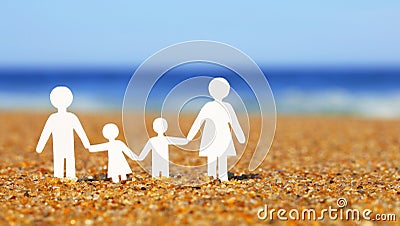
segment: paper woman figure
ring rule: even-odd
[[[215,100],[205,104],[200,111],[191,128],[188,134],[187,138],[190,142],[200,129],[201,125],[205,123],[204,129],[202,135],[199,155],[207,157],[208,171],[208,175],[221,180],[222,181],[228,181],[227,168],[227,156],[236,156],[236,151],[233,143],[231,131],[229,126],[230,124],[240,144],[245,142],[245,137],[233,108],[229,103],[221,101],[229,94],[230,88],[229,83],[223,78],[214,78],[209,85],[209,93]],[[217,161],[218,163],[218,178],[217,176]]]
[[[103,128],[103,136],[109,140],[109,142],[104,143],[90,146],[88,151],[93,152],[108,151],[108,168],[107,177],[113,179],[111,180],[115,183],[119,182],[119,176],[121,177],[121,181],[127,179],[127,174],[131,174],[132,172],[130,167],[124,156],[124,153],[133,160],[137,160],[137,156],[128,148],[124,142],[115,139],[119,133],[118,127],[114,124],[106,124]]]

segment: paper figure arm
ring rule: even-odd
[[[74,115],[73,126],[74,129],[78,136],[81,140],[85,148],[89,148],[90,147],[90,143],[84,130],[78,118]]]
[[[188,143],[188,139],[184,138],[174,137],[168,137],[170,136],[166,137],[167,139],[170,143],[170,144],[181,145],[186,145]]]
[[[133,160],[138,160],[138,156],[135,154],[133,152],[126,144],[121,141],[120,144],[121,147],[120,147],[125,154],[130,158]]]
[[[141,161],[145,158],[152,148],[150,141],[148,141],[140,154],[138,158],[139,161]]]
[[[239,142],[239,143],[243,144],[245,141],[245,136],[243,131],[238,120],[235,112],[233,108],[230,104],[226,104],[226,106],[229,112],[231,119],[231,125],[234,133]]]
[[[52,132],[52,120],[51,115],[46,122],[43,130],[40,137],[37,145],[36,150],[37,153],[41,153],[43,150]]]
[[[200,128],[203,123],[205,119],[204,114],[204,107],[203,107],[198,115],[195,120],[187,136],[187,140],[190,141],[191,141],[200,129]]]
[[[109,148],[109,144],[107,143],[100,143],[102,144],[91,145],[88,147],[90,152],[96,152],[107,151]]]

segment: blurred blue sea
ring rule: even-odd
[[[392,67],[366,67],[262,67],[273,91],[277,107],[278,114],[315,114],[348,115],[387,118],[400,117],[400,68]],[[94,68],[0,68],[0,110],[5,111],[11,110],[44,111],[52,110],[49,101],[49,94],[52,88],[58,85],[66,85],[71,88],[75,96],[75,100],[72,106],[73,110],[86,111],[108,111],[121,110],[126,87],[136,68],[132,67],[120,68]],[[164,84],[173,84],[180,80],[193,76],[193,68],[182,68],[172,72],[174,76],[165,75]],[[202,72],[208,75],[228,77],[231,72],[215,67],[211,67]],[[233,78],[230,82],[235,90],[245,89],[241,85],[235,86],[236,82]],[[161,91],[156,96],[165,95]]]

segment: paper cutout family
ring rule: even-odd
[[[107,177],[112,179],[114,183],[127,179],[127,175],[132,173],[131,168],[125,158],[124,154],[133,160],[137,160],[142,161],[151,150],[152,152],[152,177],[158,177],[162,176],[169,177],[169,156],[168,145],[172,144],[177,145],[184,145],[191,141],[198,132],[203,124],[205,124],[202,135],[199,153],[199,156],[207,157],[208,176],[218,178],[222,181],[228,181],[227,166],[227,156],[236,156],[236,152],[233,142],[230,125],[239,142],[243,144],[245,141],[245,137],[233,108],[229,103],[222,101],[229,94],[230,88],[228,81],[223,78],[214,78],[209,84],[209,91],[210,95],[214,100],[207,103],[203,106],[195,120],[186,138],[171,137],[164,135],[168,127],[167,121],[162,118],[155,119],[153,123],[153,129],[158,135],[149,139],[139,156],[135,155],[125,143],[116,139],[119,133],[118,127],[114,124],[110,123],[105,125],[102,131],[103,135],[108,141],[106,143],[91,145],[77,116],[66,109],[72,104],[73,99],[73,95],[70,89],[64,86],[59,86],[53,89],[50,94],[50,100],[52,105],[57,109],[56,113],[51,114],[46,122],[40,137],[36,148],[36,152],[41,153],[51,134],[53,138],[53,147],[54,177],[60,178],[64,178],[64,161],[65,159],[66,175],[67,178],[76,178],[74,147],[74,131],[75,131],[85,147],[91,152],[108,151],[108,168]]]

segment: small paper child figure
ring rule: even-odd
[[[108,151],[108,168],[107,177],[112,179],[113,183],[119,183],[119,176],[121,177],[121,181],[127,179],[127,175],[132,173],[131,169],[123,154],[124,153],[133,160],[137,160],[137,156],[127,147],[125,143],[119,140],[116,140],[116,138],[119,134],[119,129],[115,124],[109,123],[104,126],[102,132],[103,132],[103,136],[110,141],[105,143],[93,145],[89,146],[89,151],[92,152]]]
[[[163,134],[167,131],[168,125],[167,121],[163,118],[156,118],[153,123],[153,129],[158,135],[149,139],[138,158],[141,161],[146,157],[150,150],[152,150],[152,176],[155,177],[161,177],[159,176],[169,177],[169,150],[168,145],[172,144],[179,145],[184,145],[188,143],[187,138],[181,138],[166,136]]]
[[[53,139],[53,150],[54,172],[54,177],[59,178],[64,178],[64,160],[66,167],[66,177],[72,179],[76,179],[75,159],[74,150],[74,130],[81,140],[85,148],[88,148],[90,145],[89,141],[79,120],[75,114],[67,111],[67,109],[72,103],[73,99],[73,95],[70,89],[64,86],[58,86],[53,89],[50,94],[50,100],[52,105],[57,108],[58,112],[51,114],[47,120],[37,145],[36,150],[37,154],[42,152],[51,135]]]

